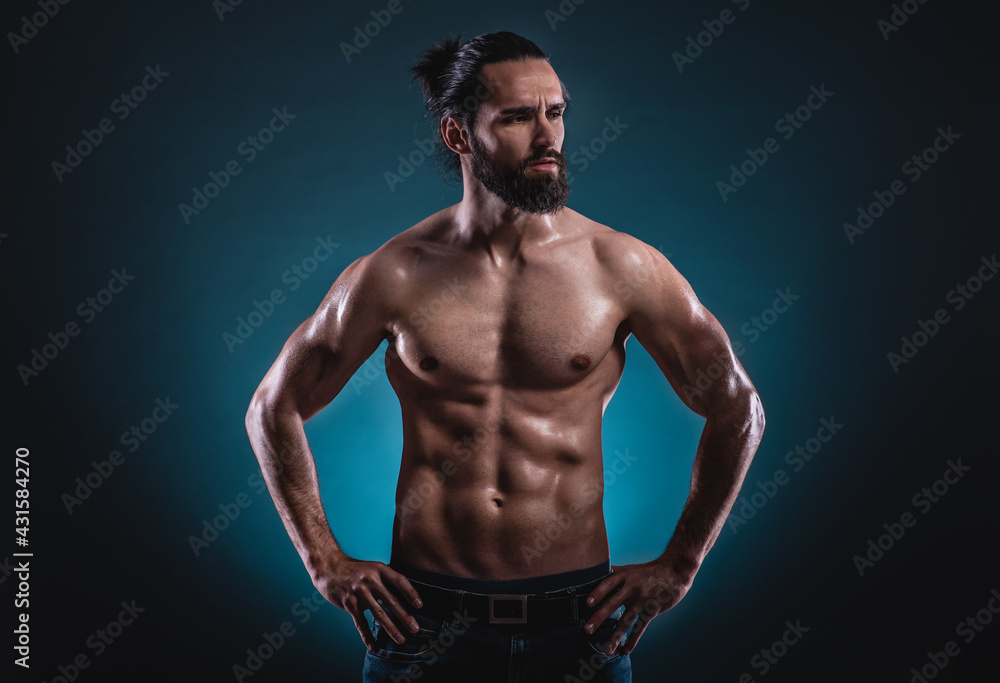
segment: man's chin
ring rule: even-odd
[[[566,199],[559,200],[552,202],[548,196],[543,195],[539,197],[528,198],[524,201],[513,204],[505,202],[508,207],[531,214],[538,215],[545,215],[558,213],[566,206]]]

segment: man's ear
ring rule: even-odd
[[[454,117],[449,116],[441,118],[440,127],[441,136],[446,145],[453,151],[459,154],[471,154],[471,149],[467,132]]]

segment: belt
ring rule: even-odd
[[[586,607],[585,602],[588,595],[604,578],[551,593],[521,595],[511,594],[483,594],[443,588],[410,580],[415,586],[423,602],[422,612],[447,617],[457,612],[490,624],[517,624],[542,627],[569,624],[588,617],[595,611],[596,607]]]

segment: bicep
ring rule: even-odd
[[[332,401],[362,364],[373,354],[387,334],[385,311],[377,276],[373,273],[369,255],[354,262],[338,277],[316,312],[299,326],[285,344],[277,359],[265,377],[258,391],[277,411],[294,413],[307,420]]]
[[[687,282],[662,255],[650,248],[636,267],[645,269],[645,287],[639,287],[627,306],[629,327],[639,343],[649,352],[675,391],[692,410],[703,416],[724,409],[752,386],[734,353],[724,329],[714,316],[703,306]]]

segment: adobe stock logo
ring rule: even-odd
[[[385,9],[369,11],[373,19],[364,24],[363,31],[361,26],[355,25],[352,43],[341,42],[339,46],[348,65],[352,60],[352,56],[357,55],[370,44],[372,40],[381,34],[382,30],[390,24],[394,16],[399,14],[405,9],[399,0],[389,0]]]
[[[671,56],[679,73],[683,73],[685,65],[693,64],[695,60],[723,34],[726,25],[732,24],[735,20],[737,15],[730,9],[726,8],[721,11],[718,19],[703,20],[702,25],[706,28],[694,36],[688,35],[686,39],[686,46],[683,54],[677,51],[673,52]],[[750,5],[750,0],[731,0],[732,3],[737,5],[741,11],[745,11]]]
[[[749,178],[757,173],[781,147],[776,138],[768,137],[762,142],[760,147],[746,149],[747,158],[738,165],[732,164],[729,168],[731,172],[727,182],[719,179],[715,184],[723,202],[728,201],[728,195],[735,193],[746,184]],[[775,121],[774,132],[782,134],[783,140],[790,140],[803,125],[812,118],[813,113],[821,109],[835,93],[826,89],[824,82],[818,86],[812,85],[804,103]]]
[[[74,144],[64,146],[66,153],[62,161],[53,160],[50,166],[58,182],[62,183],[65,175],[73,173],[82,163],[85,158],[95,151],[116,128],[115,124],[110,117],[103,117],[93,129],[81,129],[81,139]],[[156,89],[170,73],[162,70],[159,63],[154,67],[146,65],[145,74],[138,83],[127,91],[123,91],[109,105],[110,112],[117,115],[117,121],[124,121],[147,98],[150,92]]]
[[[25,386],[43,371],[69,346],[71,339],[79,336],[87,324],[92,323],[100,312],[104,311],[125,289],[135,277],[124,268],[110,270],[111,277],[106,287],[97,291],[95,295],[87,297],[79,303],[75,310],[76,314],[84,321],[82,325],[71,319],[54,333],[50,331],[47,335],[48,342],[44,342],[38,347],[32,348],[28,362],[17,365],[16,369],[21,380]]]
[[[887,353],[887,360],[894,373],[898,373],[901,366],[907,364],[919,353],[920,349],[928,345],[931,339],[936,336],[945,325],[951,322],[952,318],[947,309],[939,307],[930,318],[916,320],[917,329],[908,335],[900,336],[901,345],[898,353],[891,351]],[[977,271],[966,280],[964,284],[957,284],[945,295],[945,301],[951,304],[955,312],[962,310],[984,287],[984,283],[993,279],[1000,270],[1000,263],[997,259],[997,255],[993,254],[990,258],[982,256]]]
[[[281,287],[273,289],[263,300],[254,299],[252,303],[253,308],[246,315],[235,318],[236,326],[232,332],[228,331],[222,332],[222,340],[231,355],[239,345],[246,342],[265,321],[273,315],[278,307],[287,301],[286,291]],[[289,286],[287,292],[293,292],[299,289],[303,282],[319,269],[321,263],[328,261],[340,244],[332,241],[331,235],[315,238],[317,246],[312,249],[311,256],[307,256],[297,263],[292,265],[282,273],[281,281]]]
[[[7,38],[15,54],[19,52],[20,46],[26,44],[33,38],[38,35],[38,30],[47,25],[50,19],[55,17],[60,12],[60,5],[67,5],[71,0],[38,0],[37,5],[41,10],[33,13],[30,18],[26,15],[21,18],[20,32],[8,32]]]

